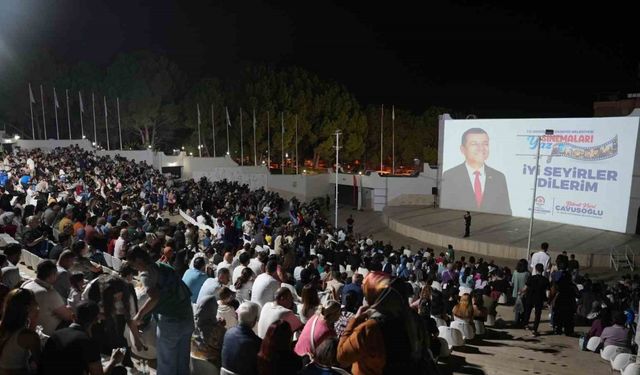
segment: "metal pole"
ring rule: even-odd
[[[295,119],[295,149],[296,169],[296,174],[299,174],[299,168],[298,149],[298,117],[296,114]]]
[[[93,119],[94,137],[93,141],[97,147],[97,128],[96,124],[95,105],[95,99],[93,91],[92,93],[92,103]]]
[[[394,105],[392,105],[392,175],[395,174],[395,114]]]
[[[47,134],[46,123],[44,106],[43,93],[43,87],[44,86],[40,85],[41,93],[41,102],[43,117],[43,121],[44,137],[45,141],[47,138]]]
[[[79,112],[80,116],[81,132],[82,139],[86,139],[85,138],[83,123],[83,110],[84,112],[83,104],[80,91],[79,92]]]
[[[56,94],[55,86],[54,89],[54,115],[56,123],[56,139],[59,140],[59,125],[57,113],[58,105],[57,92]]]
[[[268,137],[267,146],[268,150],[267,151],[267,167],[270,171],[271,158],[270,160],[270,115],[268,111],[267,112],[267,133]]]
[[[68,121],[69,139],[73,138],[71,136],[71,130],[70,115],[69,96],[68,89],[66,89],[65,92],[66,96],[67,114]]]
[[[30,111],[31,115],[32,135],[32,139],[35,140],[35,129],[34,125],[33,112],[32,105],[35,100],[33,100],[33,96],[32,89],[30,83],[29,84],[29,95]]]
[[[240,143],[241,153],[241,166],[245,165],[244,164],[243,144],[243,125],[242,110],[240,106],[240,131],[241,139]]]
[[[105,125],[106,132],[106,136],[107,150],[110,151],[109,133],[108,122],[108,114],[107,109],[106,96],[103,96],[104,104]]]
[[[227,107],[225,107],[225,110],[227,118],[226,134],[227,138],[227,155],[231,156],[230,155],[230,148],[229,137],[229,133],[230,121]]]
[[[339,174],[339,142],[340,130],[336,130],[335,134],[336,136],[336,152],[335,185],[335,219],[334,230],[336,230],[338,226],[338,192],[339,180],[338,182]]]
[[[200,116],[199,103],[197,103],[197,110],[198,134],[198,149],[199,157],[202,157],[202,152],[201,133],[201,120]]]
[[[383,126],[384,110],[384,106],[382,103],[381,108],[381,122],[380,141],[380,169],[382,172],[383,168]]]
[[[284,121],[283,112],[281,112],[281,143],[282,141],[281,148],[281,173],[284,174],[284,161],[285,163],[284,156]]]
[[[211,116],[212,128],[213,146],[213,157],[216,157],[216,152],[215,148],[216,144],[215,139],[215,128],[214,115],[214,111],[213,104],[211,104]]]
[[[254,166],[257,166],[257,157],[256,138],[256,126],[255,107],[253,110],[253,136],[254,156]]]
[[[532,233],[534,218],[535,206],[537,187],[537,183],[539,167],[539,161],[541,144],[542,136],[538,136],[537,150],[536,157],[536,167],[534,173],[534,182],[532,198],[531,211],[529,227],[528,239],[527,244],[527,250],[526,259],[529,260],[529,256],[531,251],[531,245]]]
[[[119,142],[120,150],[123,150],[122,141],[121,124],[120,115],[119,98],[117,98],[117,108],[118,122],[119,138]]]

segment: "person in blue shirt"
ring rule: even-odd
[[[198,257],[194,260],[193,265],[194,267],[187,270],[183,276],[182,280],[187,286],[191,292],[191,302],[196,303],[200,290],[205,281],[207,280],[208,276],[205,270],[206,262],[205,258],[201,257]]]
[[[351,292],[355,293],[357,302],[356,305],[356,309],[362,305],[364,297],[362,287],[363,277],[360,273],[355,273],[352,278],[352,282],[344,286],[342,292],[342,304],[346,306],[346,297],[347,293]]]
[[[0,186],[5,186],[9,178],[6,172],[7,171],[1,170],[0,173]]]
[[[25,190],[27,189],[31,180],[31,176],[27,175],[25,175],[21,177],[19,181],[22,186]]]

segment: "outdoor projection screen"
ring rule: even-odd
[[[639,117],[609,117],[607,118],[460,120],[445,119],[442,146],[442,171],[440,207],[445,208],[526,217],[530,217],[532,201],[538,137],[542,135],[535,207],[535,219],[621,232],[625,232],[626,228]],[[546,128],[553,130],[554,135],[545,135]]]

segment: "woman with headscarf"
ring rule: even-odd
[[[221,368],[221,354],[223,341],[225,333],[224,323],[219,321],[217,317],[218,306],[215,295],[211,295],[206,297],[197,304],[195,316],[195,327],[191,343],[191,355],[197,358],[206,360],[214,364],[217,368]]]
[[[363,293],[370,307],[362,307],[358,313],[348,324],[339,341],[337,359],[344,366],[352,366],[351,370],[354,375],[367,374],[427,374],[434,365],[429,350],[429,340],[424,322],[408,304],[408,286],[400,280],[394,280],[386,273],[375,271],[366,276],[363,285]]]

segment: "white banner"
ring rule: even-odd
[[[612,117],[606,118],[451,120],[445,120],[442,159],[441,207],[446,208],[526,217],[530,216],[536,165],[537,140],[542,136],[535,207],[536,219],[622,232],[626,229],[639,117]],[[553,129],[554,135],[545,135],[545,129]]]

